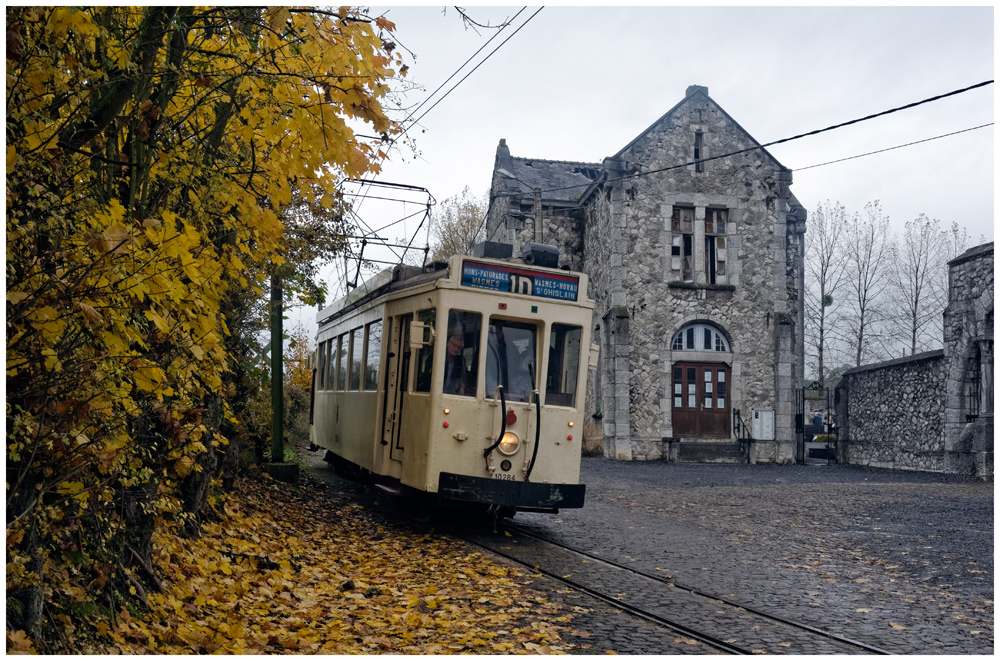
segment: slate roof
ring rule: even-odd
[[[543,200],[547,202],[579,203],[597,188],[596,184],[606,176],[602,163],[572,162],[516,157],[511,156],[505,140],[501,138],[497,151],[494,173],[506,178],[508,192],[530,198],[535,187],[541,188]],[[707,88],[700,86],[691,86],[683,99],[615,154],[612,159],[619,159],[641,139],[666,120],[682,106],[698,95],[716,106],[726,119],[746,136],[767,157],[782,169],[786,169],[719,105],[709,96]],[[791,203],[796,206],[799,202],[791,194]]]
[[[535,187],[542,189],[542,199],[548,202],[576,203],[584,192],[602,172],[602,165],[598,163],[559,161],[519,157],[511,157],[505,141],[501,140],[498,149],[494,172],[506,179],[508,190],[526,197],[533,196]]]

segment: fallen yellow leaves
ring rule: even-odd
[[[149,594],[150,611],[138,614],[122,610],[115,622],[95,622],[94,631],[105,639],[105,652],[181,654],[204,653],[382,653],[405,654],[430,653],[561,653],[565,645],[559,635],[571,617],[523,585],[519,571],[500,565],[454,541],[399,528],[376,525],[362,508],[304,494],[303,489],[261,478],[238,482],[239,499],[225,504],[226,518],[206,524],[198,541],[166,533],[155,535],[153,557],[158,571],[165,573],[165,592]]]

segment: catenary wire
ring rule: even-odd
[[[973,90],[994,83],[992,79],[971,86],[919,101],[835,125],[767,143],[750,148],[658,169],[615,178],[605,179],[603,183],[615,182],[686,167],[694,164],[728,157],[762,149],[769,146],[784,143],[840,128],[872,119]],[[994,125],[990,123],[983,125],[909,143],[833,161],[796,169],[798,171],[822,166],[875,154],[921,143]],[[545,193],[579,188],[579,185],[545,189],[539,192]],[[485,222],[496,198],[495,197],[480,223],[480,229]]]
[[[545,7],[541,6],[530,16],[512,33],[482,60],[418,118],[414,120],[410,125],[406,127],[400,135],[400,137],[407,132],[409,128],[417,124],[431,111],[463,82],[514,36]]]
[[[887,115],[928,103],[970,91],[995,83],[992,79],[980,83],[908,104],[838,124],[762,144],[749,148],[680,164],[605,180],[605,183],[621,181],[687,167],[698,162],[706,162],[760,150],[770,146],[781,144],[841,128]],[[579,185],[546,189],[540,192],[552,192],[579,188]]]
[[[854,159],[915,145],[980,129],[993,126],[993,122],[965,129],[920,140],[878,150],[852,156],[795,169],[796,172],[842,162]]]
[[[540,7],[530,16],[512,33],[483,59],[429,108],[394,138],[393,142],[399,139],[408,131],[410,127],[418,123],[442,101],[503,46],[540,12],[545,7]],[[500,30],[478,50],[451,76],[407,117],[404,122],[408,120],[431,98],[487,46],[495,38],[500,34]],[[351,214],[373,234],[377,234],[361,218],[353,208]],[[354,195],[361,198],[358,202],[358,208],[367,198],[367,194],[363,191]],[[390,248],[391,252],[399,259],[399,264],[403,261],[406,251],[404,249],[404,255],[399,255]],[[514,15],[513,20],[525,10],[525,6]],[[375,182],[362,180],[370,188]],[[417,238],[415,233],[411,243]],[[423,220],[416,231],[423,225]],[[344,277],[348,277],[345,272]]]
[[[393,144],[405,135],[411,126],[415,125],[455,89],[498,50],[539,12],[541,7],[530,17],[513,33],[493,50],[443,96],[435,102],[433,106],[423,113],[419,118],[403,129],[401,133],[393,138],[390,144]],[[481,47],[430,95],[400,123],[406,123],[436,94],[505,29],[511,23],[509,22],[488,40]],[[357,194],[361,198],[358,202],[358,206],[364,202],[367,197],[364,192]],[[526,7],[522,7],[514,16],[511,21],[523,12]]]
[[[505,22],[503,26],[472,55],[450,76],[436,89],[429,95],[403,120],[404,125],[408,121],[425,105],[449,82],[464,68],[514,21],[527,7],[522,7],[510,20]],[[402,136],[402,132],[397,138]]]

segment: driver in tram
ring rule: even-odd
[[[449,330],[446,348],[446,358],[444,376],[444,392],[448,394],[455,394],[464,395],[469,394],[470,374],[466,367],[466,363],[463,353],[464,343],[461,328],[453,328]]]

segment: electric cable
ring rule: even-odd
[[[612,183],[682,168],[697,164],[760,150],[770,146],[781,144],[841,128],[919,106],[928,103],[974,90],[995,83],[990,79],[970,86],[901,106],[838,124],[758,145],[754,147],[700,159],[680,164],[605,180],[605,183]],[[545,189],[543,193],[579,188],[579,185]]]
[[[431,111],[463,82],[514,36],[544,8],[543,5],[530,16],[512,33],[482,60],[469,72],[419,117],[403,130],[397,137],[401,137],[413,126],[417,124]]]
[[[400,124],[404,124],[408,121],[432,98],[483,50],[513,22],[527,7],[522,7],[510,20],[505,22],[503,26],[472,55],[436,89],[421,102]],[[403,135],[404,131],[397,138]]]
[[[796,172],[842,162],[850,160],[919,144],[983,128],[993,126],[993,122],[981,125],[916,141],[882,149],[839,159],[795,169],[793,170]]]

